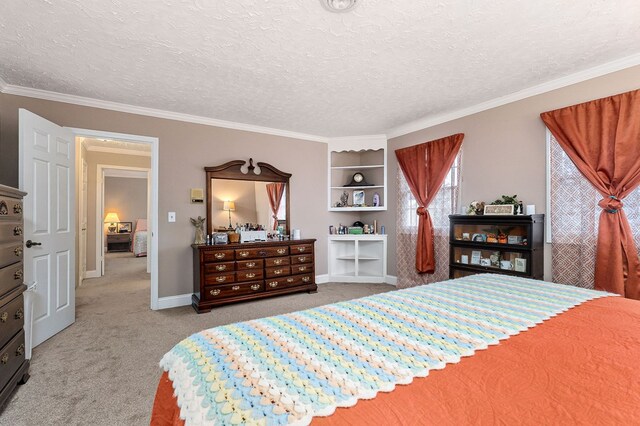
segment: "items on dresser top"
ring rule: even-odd
[[[12,188],[0,184],[0,408],[6,402],[17,384],[27,383],[28,377],[29,361],[25,359],[25,342],[24,321],[25,315],[23,293],[26,287],[23,282],[24,271],[23,254],[23,237],[24,227],[22,198],[27,194]]]
[[[194,291],[191,304],[198,313],[208,312],[214,307],[230,303],[303,291],[314,292],[318,290],[315,282],[314,239],[275,241],[218,245],[192,245],[194,257]]]

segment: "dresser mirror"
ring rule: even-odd
[[[207,234],[226,230],[235,229],[236,225],[248,223],[263,225],[268,232],[274,231],[274,227],[282,226],[284,235],[290,234],[290,189],[289,181],[291,174],[283,172],[267,163],[259,162],[254,166],[251,157],[248,162],[243,160],[234,160],[218,166],[205,167],[206,177],[207,205]]]

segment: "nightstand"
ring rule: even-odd
[[[107,234],[107,252],[123,252],[130,251],[131,241],[131,233],[114,233],[112,234]]]

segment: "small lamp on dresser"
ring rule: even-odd
[[[104,222],[109,224],[107,229],[109,233],[115,233],[117,227],[117,223],[120,222],[118,215],[114,212],[111,212],[106,215]]]
[[[228,229],[233,229],[231,219],[231,211],[235,211],[235,202],[233,201],[224,201],[223,206],[223,211],[228,211],[229,219],[229,225]]]

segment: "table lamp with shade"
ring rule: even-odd
[[[235,211],[235,202],[233,201],[224,201],[223,206],[223,211],[228,211],[229,219],[229,224],[228,229],[233,229],[231,221],[231,211]]]
[[[116,233],[117,223],[120,222],[118,215],[114,212],[111,212],[106,215],[104,222],[109,224],[107,229],[109,233]]]

